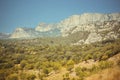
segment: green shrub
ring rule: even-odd
[[[43,72],[47,77],[48,75],[52,70],[52,68],[43,68]]]
[[[24,60],[23,59],[20,63],[20,67],[23,69],[26,65],[28,63]]]
[[[61,68],[61,64],[57,62],[54,62],[53,64],[53,68],[55,71],[60,69]]]
[[[111,62],[105,61],[101,61],[99,64],[99,68],[102,69],[104,69],[112,67],[113,63]]]
[[[69,75],[69,73],[65,73],[67,74],[63,75],[63,80],[70,80]]]
[[[27,76],[27,80],[35,80],[36,76],[33,74],[31,74]]]
[[[13,62],[9,62],[4,64],[4,68],[11,68],[15,65],[14,64]]]
[[[4,71],[0,71],[0,80],[5,80],[6,76],[7,76],[5,72]]]
[[[74,61],[73,60],[69,60],[67,63],[67,70],[70,71],[74,68]]]
[[[32,64],[26,64],[25,68],[29,70],[34,68],[34,65]]]
[[[44,73],[40,73],[39,75],[38,73],[38,76],[40,80],[44,80],[45,74]]]
[[[82,67],[78,67],[75,69],[76,75],[80,78],[78,79],[83,80],[83,78],[90,75],[90,73],[89,69],[85,68],[86,67],[80,68]]]
[[[23,72],[21,73],[20,74],[20,79],[23,80],[27,80],[27,74]]]
[[[7,78],[7,80],[18,80],[18,75],[14,73],[14,74],[9,75]]]

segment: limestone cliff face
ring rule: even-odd
[[[54,24],[51,24],[41,23],[34,29],[37,31],[44,32],[49,31],[54,28]]]
[[[11,38],[26,38],[31,36],[22,28],[17,28],[12,34],[10,37]]]
[[[80,36],[80,37],[78,41],[78,38],[75,40],[77,40],[76,43],[71,43],[74,45],[85,44],[93,43],[99,41],[111,39],[115,39],[120,38],[120,13],[105,14],[93,13],[83,13],[85,14],[78,15],[74,15],[60,22],[55,24],[51,24],[41,23],[34,29],[22,28],[18,28],[11,34],[10,38],[25,38],[38,37],[51,36],[55,36],[70,37],[77,35],[85,35],[84,34],[86,35],[82,37]],[[88,33],[86,34],[84,33]],[[79,37],[79,36],[76,36],[78,37]],[[73,38],[69,38],[71,39]],[[80,31],[80,34],[79,33]],[[83,34],[82,33],[83,31]]]
[[[82,43],[87,44],[88,44],[100,41],[109,40],[113,40],[119,38],[120,38],[120,22],[118,21],[107,21],[100,24],[99,22],[99,26],[96,22],[93,27],[91,26],[94,24],[90,24],[89,26],[95,29],[91,30],[93,29],[89,30],[90,33],[85,40],[81,39],[76,43],[74,43],[74,45],[78,45]],[[87,31],[86,29],[85,31]]]
[[[60,22],[58,26],[59,27],[61,28],[62,36],[66,36],[70,35],[66,33],[70,33],[69,32],[72,28],[76,27],[76,28],[73,33],[81,30],[85,31],[84,30],[90,31],[94,31],[95,29],[94,23],[95,25],[97,22],[97,25],[102,24],[106,21],[112,21],[113,20],[120,21],[120,14],[119,13],[107,14],[92,13],[84,13],[86,14],[78,15],[74,15]]]

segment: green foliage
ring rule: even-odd
[[[46,38],[40,38],[38,39],[33,39],[11,40],[0,40],[0,80],[5,80],[6,76],[11,77],[10,73],[11,74],[17,73],[24,71],[25,69],[26,73],[23,72],[23,74],[21,73],[20,76],[21,80],[27,80],[27,71],[32,70],[39,70],[40,75],[40,79],[49,75],[50,72],[54,70],[55,72],[61,69],[63,68],[61,67],[66,67],[66,68],[70,73],[74,67],[74,65],[86,60],[93,59],[95,60],[93,61],[101,61],[98,66],[94,65],[91,69],[81,68],[76,68],[76,72],[78,76],[79,76],[81,80],[86,76],[90,75],[90,73],[94,73],[100,70],[108,68],[112,66],[112,63],[111,63],[104,61],[111,57],[120,52],[120,38],[119,40],[111,41],[103,43],[103,42],[96,43],[83,45],[70,45],[67,43],[74,42],[77,40],[68,41],[62,37],[63,41],[58,40],[61,38],[55,39],[57,38],[52,39]],[[70,78],[68,77],[63,79],[65,79],[65,80]],[[82,33],[81,35],[83,36]],[[118,64],[119,66],[119,61]],[[69,40],[69,37],[68,38]],[[48,43],[49,42],[51,43]],[[43,74],[45,75],[42,75]]]
[[[97,72],[104,69],[112,67],[112,62],[105,61],[101,61],[101,63],[100,61],[98,65],[93,65],[93,67],[91,68],[82,67],[81,69],[81,67],[77,67],[75,70],[77,76],[79,76],[80,80],[83,80],[84,78],[85,77]]]
[[[109,61],[101,61],[99,64],[99,68],[102,69],[104,69],[112,67],[113,63]]]
[[[23,72],[21,72],[19,76],[21,80],[27,80],[27,74]]]
[[[20,63],[20,67],[23,69],[26,65],[28,63],[24,60],[23,59]]]
[[[27,80],[35,80],[36,76],[33,74],[31,74],[27,76]]]
[[[12,74],[8,76],[7,79],[8,80],[18,80],[18,75],[16,74]]]
[[[17,54],[13,57],[15,57],[15,64],[21,64],[19,63],[23,60],[24,56],[20,54]]]
[[[5,72],[4,71],[0,71],[0,80],[5,80],[6,76],[7,76]]]
[[[25,69],[28,69],[29,70],[34,68],[34,64],[26,64]]]
[[[87,76],[90,74],[88,73],[89,71],[90,70],[84,67],[82,69],[81,67],[77,67],[75,70],[77,77],[78,75],[80,79],[82,79]]]
[[[52,68],[43,68],[43,72],[47,77],[48,75],[52,70]]]
[[[63,75],[63,80],[70,80],[69,73],[65,73],[67,74]]]
[[[40,70],[41,68],[41,64],[42,63],[38,62],[35,64],[35,68]]]
[[[13,62],[9,62],[4,64],[4,68],[11,68],[15,65],[14,64]]]
[[[40,80],[44,80],[45,74],[43,73],[39,74],[38,75],[38,76]]]
[[[69,60],[67,63],[67,70],[70,71],[74,68],[74,61],[73,60]]]
[[[57,62],[53,62],[52,64],[53,68],[53,70],[57,71],[55,70],[60,70],[61,66],[61,64]]]

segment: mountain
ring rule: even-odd
[[[84,31],[89,32],[89,34],[85,36],[88,37],[86,39],[82,38],[76,43],[74,45],[85,43],[86,44],[97,42],[99,41],[112,40],[119,38],[120,38],[120,22],[115,20],[116,21],[112,20],[114,21],[106,21],[101,23],[101,22],[96,23],[86,24],[82,26],[84,28],[82,30],[78,28],[81,28],[79,27],[77,27],[77,28],[72,31],[74,32],[70,32],[73,34],[77,32],[75,31],[80,32],[78,31],[83,31],[84,33]]]
[[[120,13],[105,14],[93,13],[85,13],[80,15],[76,15],[70,16],[70,17],[66,19],[61,21],[61,22],[54,24],[52,24],[40,23],[37,27],[33,28],[18,28],[11,34],[10,38],[30,38],[47,37],[54,37],[58,36],[65,37],[66,39],[68,38],[72,40],[72,39],[74,40],[72,44],[71,42],[72,45],[87,44],[96,42],[106,40],[111,40],[115,39],[120,38]]]
[[[11,34],[10,38],[32,38],[45,37],[49,37],[47,36],[52,37],[60,35],[59,31],[60,32],[58,29],[52,29],[48,31],[45,30],[45,32],[43,28],[43,31],[37,31],[40,29],[26,28],[16,28],[14,32]],[[42,29],[41,28],[41,30],[42,30]]]
[[[6,39],[4,38],[9,38],[10,34],[8,33],[0,33],[0,39],[4,39],[2,38]]]
[[[73,33],[79,31],[91,31],[91,32],[95,30],[94,25],[95,24],[99,25],[100,23],[100,25],[106,21],[114,21],[112,20],[120,21],[120,13],[105,14],[93,13],[85,13],[81,15],[74,15],[62,21],[57,25],[61,28],[62,36],[67,36],[70,34],[68,33]],[[91,24],[91,26],[88,25]]]

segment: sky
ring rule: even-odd
[[[42,22],[47,23],[57,23],[64,19],[69,17],[70,16],[75,15],[79,15],[85,13],[113,13],[120,12],[120,0],[0,0],[0,32],[10,33],[14,31],[16,27],[22,27],[35,28],[38,24]]]

